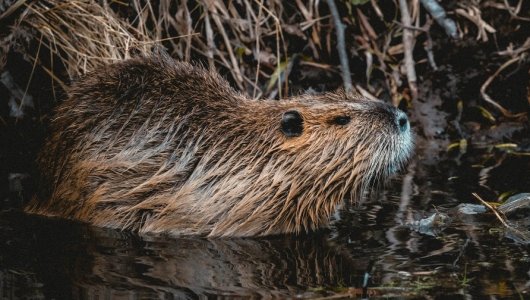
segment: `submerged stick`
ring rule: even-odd
[[[524,229],[520,230],[517,225],[513,226],[514,225],[509,224],[505,217],[501,216],[502,211],[500,211],[481,198],[477,193],[471,193],[477,199],[484,205],[490,209],[512,237],[512,238],[524,244],[530,243],[530,235],[528,230]]]
[[[474,193],[471,194],[484,205],[490,209],[495,215],[500,222],[507,228],[513,229],[505,220],[505,218],[501,216],[499,212],[491,205],[480,197],[478,194]]]
[[[339,55],[341,66],[342,73],[342,77],[345,89],[348,92],[353,90],[353,87],[351,79],[351,74],[349,66],[348,56],[346,50],[344,32],[344,26],[341,21],[339,13],[334,1],[335,0],[327,0],[327,3],[334,21],[335,29],[336,27],[337,43],[337,48]]]

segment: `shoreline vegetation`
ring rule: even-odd
[[[44,48],[59,61],[71,80],[103,64],[141,54],[150,54],[155,47],[163,47],[176,59],[187,61],[200,61],[210,68],[220,70],[237,88],[258,98],[281,98],[295,91],[288,88],[294,68],[308,67],[341,75],[345,90],[353,89],[352,80],[365,76],[354,88],[359,92],[379,97],[387,90],[394,106],[417,96],[418,68],[423,72],[439,71],[437,60],[446,47],[464,47],[463,41],[490,48],[492,39],[496,41],[497,51],[491,52],[491,59],[500,64],[497,69],[490,71],[480,90],[484,100],[505,117],[512,118],[523,116],[521,111],[512,112],[502,106],[502,99],[494,99],[486,92],[492,81],[512,65],[524,63],[530,40],[523,32],[530,19],[522,15],[530,10],[519,0],[514,7],[507,1],[444,1],[447,11],[435,0],[394,1],[383,6],[377,1],[358,0],[340,1],[294,1],[288,4],[278,0],[266,1],[251,0],[235,1],[129,1],[49,1],[10,0],[0,8],[0,21],[5,25],[0,42],[3,68],[10,49],[22,53],[30,62],[40,66],[60,85],[65,85],[63,69],[55,70],[40,57],[40,49]]]

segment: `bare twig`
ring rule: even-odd
[[[458,38],[458,35],[456,23],[452,19],[448,18],[445,11],[436,0],[421,0],[422,4],[428,12],[429,12],[439,25],[443,27],[447,35],[454,39]]]
[[[337,48],[341,64],[342,76],[345,90],[349,92],[353,90],[353,87],[351,79],[351,74],[349,66],[349,62],[345,44],[344,30],[344,26],[342,23],[336,6],[334,0],[327,0],[328,5],[334,21],[336,31],[337,39]]]
[[[392,22],[399,25],[403,28],[409,29],[410,30],[422,32],[426,34],[427,40],[426,40],[424,48],[427,53],[428,60],[431,66],[434,70],[437,70],[438,68],[436,64],[434,59],[434,55],[432,51],[433,45],[432,39],[430,33],[430,28],[432,24],[432,19],[429,18],[426,22],[426,23],[423,27],[407,26],[406,26],[401,23],[397,21]]]
[[[509,2],[506,0],[504,0],[505,7],[506,9],[510,14],[513,18],[524,21],[530,21],[530,18],[524,17],[519,16],[518,14],[521,8],[522,2],[522,0],[519,0],[519,1],[515,8],[510,6]]]
[[[258,89],[258,82],[260,69],[261,65],[261,61],[258,56],[259,56],[260,52],[260,38],[261,32],[259,24],[259,21],[256,21],[255,24],[255,29],[254,29],[256,37],[254,38],[256,39],[255,46],[255,54],[257,62],[256,73],[254,83],[254,87],[252,97],[255,99],[262,95],[260,94],[262,93],[257,93]],[[260,2],[257,19],[259,20],[260,19],[262,15],[263,5],[262,1],[260,1]]]
[[[488,39],[488,33],[495,33],[496,31],[494,28],[483,20],[481,14],[481,10],[477,7],[473,5],[469,4],[464,4],[463,2],[458,4],[464,8],[459,8],[455,9],[455,13],[462,16],[466,18],[472,22],[477,26],[477,40],[481,40],[487,43]]]
[[[9,92],[9,99],[8,104],[10,108],[10,116],[17,118],[23,118],[25,114],[24,108],[29,107],[33,107],[33,98],[29,95],[21,88],[18,85],[14,80],[10,73],[6,70],[0,74],[0,85],[3,85]]]
[[[500,51],[499,51],[495,54],[497,54],[501,56],[509,56],[513,57],[521,55],[523,52],[527,52],[530,48],[530,38],[527,38],[525,42],[519,47],[515,49],[514,49],[512,44],[509,45],[506,50]]]
[[[0,15],[0,20],[4,18],[6,18],[14,12],[21,6],[27,2],[27,0],[17,0],[19,1],[15,2],[6,10],[1,14]]]
[[[384,20],[384,16],[379,6],[375,0],[371,0],[372,7],[376,13],[378,17],[382,20]]]
[[[21,110],[25,102],[26,101],[24,101],[28,93],[29,88],[32,80],[35,73],[35,69],[37,64],[39,55],[43,41],[43,34],[41,34],[41,35],[38,46],[37,51],[35,56],[36,58],[33,64],[31,72],[29,76],[23,96],[20,103],[19,109]]]
[[[424,48],[426,51],[428,60],[433,70],[438,70],[434,57],[433,48],[433,42],[431,37],[429,28],[430,28],[432,21],[433,20],[429,19],[425,26],[427,27],[425,32],[426,32],[427,39]]]
[[[415,68],[415,64],[413,56],[414,38],[412,30],[411,30],[406,27],[411,27],[411,20],[408,5],[406,0],[399,0],[400,9],[401,15],[401,20],[404,26],[403,31],[403,39],[405,63],[407,78],[412,97],[413,99],[417,99],[418,93],[416,82],[417,80]]]
[[[225,43],[232,66],[230,70],[236,80],[236,83],[241,90],[243,90],[243,79],[238,61],[233,51],[233,48],[227,33],[221,21],[220,17],[218,13],[218,9],[215,4],[216,3],[209,0],[207,0],[207,6],[211,13],[211,17],[215,24]]]
[[[486,90],[496,77],[506,68],[514,63],[518,62],[521,58],[519,56],[511,59],[506,62],[498,68],[496,72],[487,79],[481,87],[480,90],[481,94],[485,101],[486,101],[492,105],[496,108],[506,117],[512,118],[517,117],[524,115],[524,113],[518,114],[513,114],[501,105],[492,99],[486,92]]]
[[[374,101],[378,101],[379,99],[361,86],[357,84],[356,83],[355,87],[358,92],[364,97],[370,100]]]
[[[280,40],[280,36],[281,30],[280,25],[278,20],[275,24],[276,24],[276,31],[275,29],[276,37],[276,50],[277,62],[277,66],[276,70],[279,72],[278,75],[278,82],[277,80],[279,97],[281,100],[282,96],[282,78],[280,70],[281,68],[280,44],[279,42]],[[287,76],[285,76],[284,79],[287,80]]]
[[[502,217],[498,211],[492,206],[475,193],[472,193],[472,195],[484,205],[490,209],[495,215],[502,224],[507,228],[514,230],[514,228],[506,222],[504,217]]]
[[[208,10],[205,10],[205,23],[206,39],[207,45],[206,54],[208,61],[210,71],[215,69],[214,60],[214,55],[213,53],[215,48],[214,44],[213,31],[211,25],[210,18]]]

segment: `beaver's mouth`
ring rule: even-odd
[[[390,158],[388,162],[388,169],[387,174],[392,175],[397,173],[402,170],[411,158],[413,151],[414,142],[413,135],[411,131],[410,123],[405,113],[398,109],[394,111],[395,118],[394,125],[396,129],[390,137],[392,147],[390,147],[393,155]]]
[[[414,147],[414,139],[412,134],[409,129],[407,132],[400,135],[397,139],[395,150],[396,154],[393,156],[388,165],[388,169],[387,173],[389,176],[398,173],[403,170],[410,160],[412,156]]]
[[[376,171],[374,175],[376,181],[383,180],[402,171],[406,166],[412,157],[414,145],[413,136],[409,129],[397,135],[392,135],[387,138],[386,142],[380,144],[379,153],[375,154],[373,158],[376,164],[379,165],[379,170]],[[381,153],[385,153],[387,155],[381,155]]]

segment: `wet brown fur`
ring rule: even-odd
[[[164,233],[172,235],[241,236],[256,236],[307,231],[327,225],[330,217],[344,198],[358,197],[375,179],[388,176],[407,159],[411,146],[410,133],[398,134],[392,116],[396,110],[386,104],[339,92],[314,96],[301,96],[286,100],[251,100],[233,90],[218,74],[161,56],[131,59],[104,67],[85,76],[70,87],[67,100],[60,105],[51,124],[51,134],[39,158],[44,193],[30,203],[26,210],[33,213],[76,219],[100,226],[139,231],[143,233]],[[279,128],[284,112],[297,110],[303,118],[303,133],[297,137],[288,137]],[[334,118],[344,115],[351,116],[351,123],[342,126],[333,123]]]

